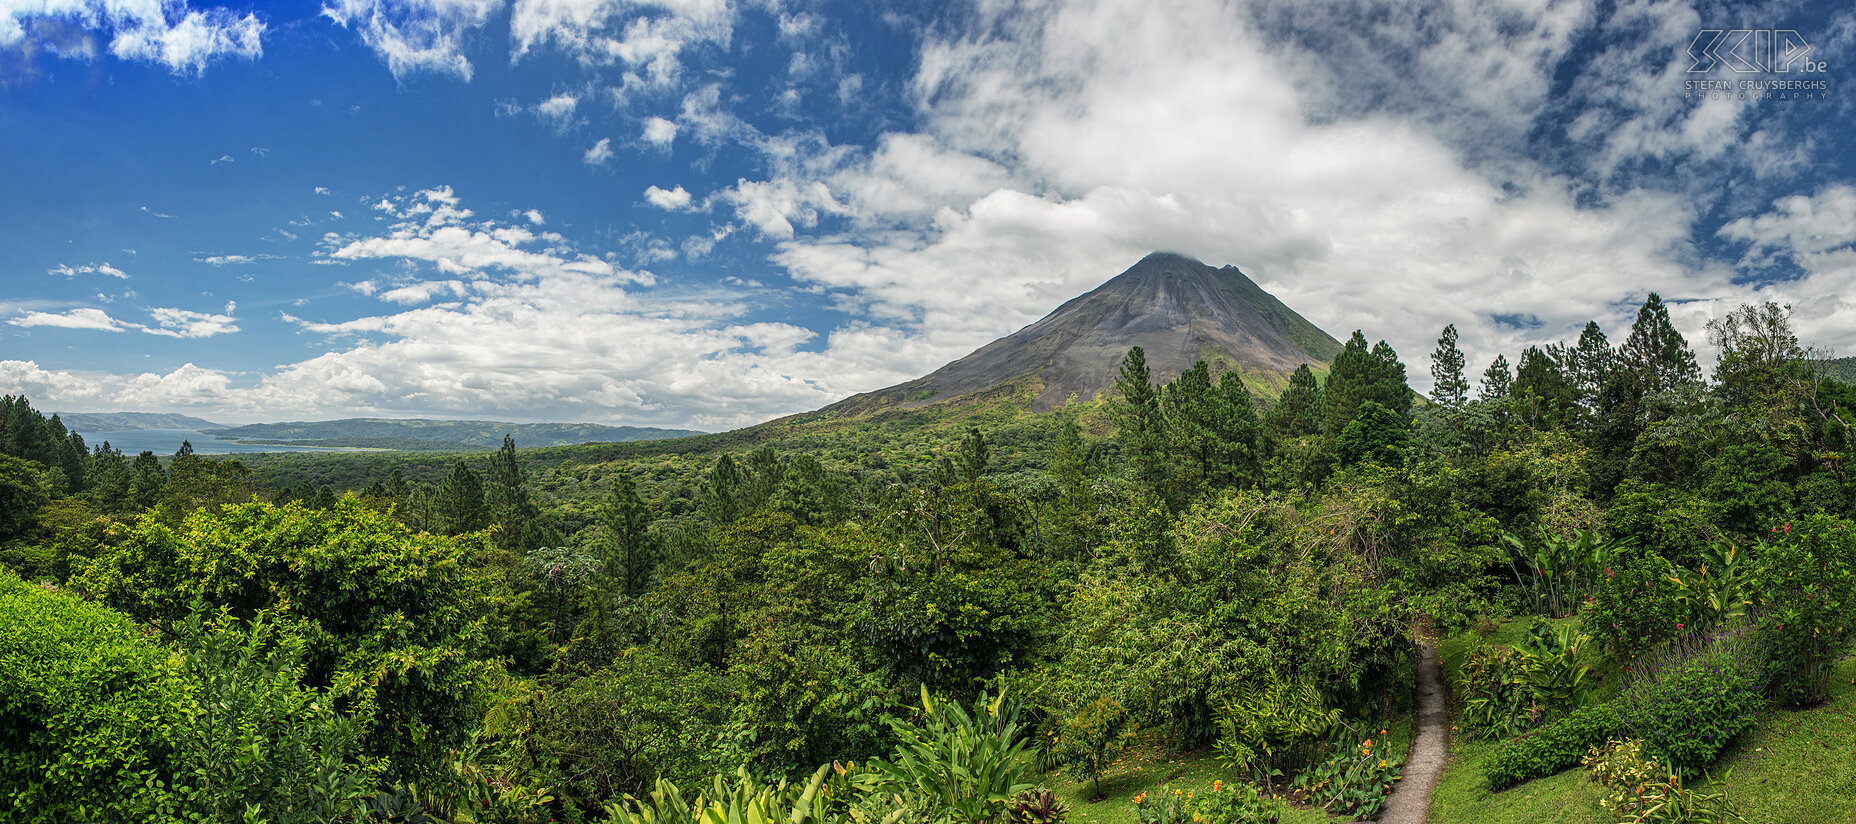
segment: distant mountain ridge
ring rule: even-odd
[[[1262,289],[1234,266],[1215,268],[1175,253],[1155,252],[1092,291],[1067,302],[1041,320],[918,379],[845,399],[819,411],[854,415],[947,402],[957,398],[1036,390],[1031,406],[1039,412],[1058,408],[1072,398],[1089,402],[1112,386],[1121,361],[1131,346],[1142,346],[1155,380],[1169,380],[1204,359],[1219,373],[1236,369],[1254,394],[1273,397],[1286,383],[1287,376],[1305,362],[1322,372],[1343,344]]]
[[[205,430],[224,425],[199,418],[178,414],[135,412],[101,412],[93,413],[59,412],[58,416],[67,429],[82,433],[151,430]]]
[[[570,445],[591,442],[621,442],[678,438],[704,433],[688,430],[575,423],[520,423],[489,421],[458,421],[419,419],[354,418],[328,421],[298,421],[203,429],[206,433],[243,442],[436,450],[441,449],[499,449],[505,434],[512,436],[521,448]]]

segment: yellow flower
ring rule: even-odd
[[[1387,760],[1381,759],[1379,763],[1379,767],[1383,768],[1387,766]]]
[[[1222,780],[1214,780],[1213,791],[1216,792],[1221,791],[1222,784]]]

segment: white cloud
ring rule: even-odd
[[[232,314],[236,308],[235,303],[227,303],[223,314],[205,313],[175,308],[156,307],[148,310],[157,325],[150,327],[142,327],[147,333],[178,338],[204,338],[240,331]]]
[[[611,138],[602,138],[584,153],[583,160],[587,165],[602,165],[613,157],[613,152],[610,146]]]
[[[195,258],[194,261],[215,266],[238,264],[245,264],[253,262],[255,258],[244,255],[231,254],[233,255],[215,255],[202,258]]]
[[[579,101],[578,96],[568,93],[553,95],[535,106],[535,112],[541,120],[559,131],[563,131],[575,125],[574,117]]]
[[[45,327],[122,332],[134,327],[111,317],[102,310],[93,308],[76,308],[60,313],[28,312],[7,322],[11,325],[22,327]]]
[[[522,217],[532,224],[538,226],[545,225],[546,221],[544,216],[539,210],[533,209],[529,209],[520,213]]]
[[[816,225],[821,214],[846,212],[846,207],[837,201],[826,184],[816,181],[806,182],[789,179],[777,179],[770,181],[739,181],[737,185],[719,195],[720,199],[735,204],[737,217],[756,227],[764,237],[776,239],[791,239],[795,232],[795,224],[809,228]]]
[[[680,128],[676,122],[660,117],[652,116],[645,120],[642,137],[646,141],[660,147],[669,147],[674,141]]]
[[[332,194],[332,191],[326,187],[316,186],[313,190],[314,194],[327,196]]]
[[[32,37],[30,23],[50,19],[109,34],[109,51],[119,59],[147,61],[163,65],[176,74],[202,74],[207,64],[224,55],[253,60],[262,56],[262,39],[267,26],[250,12],[241,17],[227,8],[193,9],[183,0],[31,0],[27,2],[0,3],[0,47],[13,47]],[[87,45],[79,50],[55,49],[62,55],[93,57],[96,49]]]
[[[216,166],[235,162],[234,158],[228,154],[222,154],[221,156],[211,161],[209,165]]]
[[[647,201],[658,208],[673,211],[681,211],[689,209],[692,201],[692,195],[680,185],[670,190],[666,190],[654,185],[646,189],[644,195]]]
[[[732,0],[515,0],[510,25],[517,60],[539,46],[552,45],[589,66],[623,64],[634,71],[639,82],[660,87],[673,83],[683,72],[679,57],[686,48],[703,42],[728,46],[736,13]]]
[[[463,52],[464,42],[487,23],[491,13],[502,7],[502,0],[330,0],[322,7],[322,14],[340,25],[355,30],[365,44],[374,50],[398,79],[422,71],[454,76],[469,82],[474,68]]]
[[[120,269],[113,266],[107,262],[99,264],[90,264],[75,266],[61,264],[47,271],[50,274],[61,275],[69,278],[82,274],[100,274],[121,279],[126,279],[130,276]]]

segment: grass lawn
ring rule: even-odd
[[[1205,791],[1217,780],[1232,781],[1239,773],[1224,768],[1218,763],[1215,752],[1176,753],[1155,743],[1144,741],[1131,745],[1121,758],[1104,773],[1101,786],[1105,798],[1093,803],[1087,801],[1093,790],[1089,782],[1077,780],[1064,773],[1054,772],[1034,779],[1053,790],[1070,809],[1069,821],[1075,824],[1139,824],[1132,798],[1139,793],[1156,791],[1169,784],[1176,789]],[[1293,809],[1281,819],[1286,824],[1329,824],[1353,819],[1329,815],[1321,809]],[[1412,721],[1408,718],[1389,727],[1384,740],[1394,752],[1408,753],[1412,731]]]
[[[1762,714],[1759,725],[1723,758],[1719,769],[1733,768],[1728,789],[1742,815],[1755,824],[1848,824],[1856,821],[1856,684],[1856,657],[1841,663],[1830,683],[1830,701],[1823,706],[1797,711],[1771,709]]]

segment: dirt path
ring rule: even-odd
[[[1447,760],[1447,736],[1449,718],[1434,641],[1429,638],[1422,638],[1417,687],[1418,732],[1400,777],[1377,820],[1381,824],[1423,824],[1427,821],[1432,792]]]

